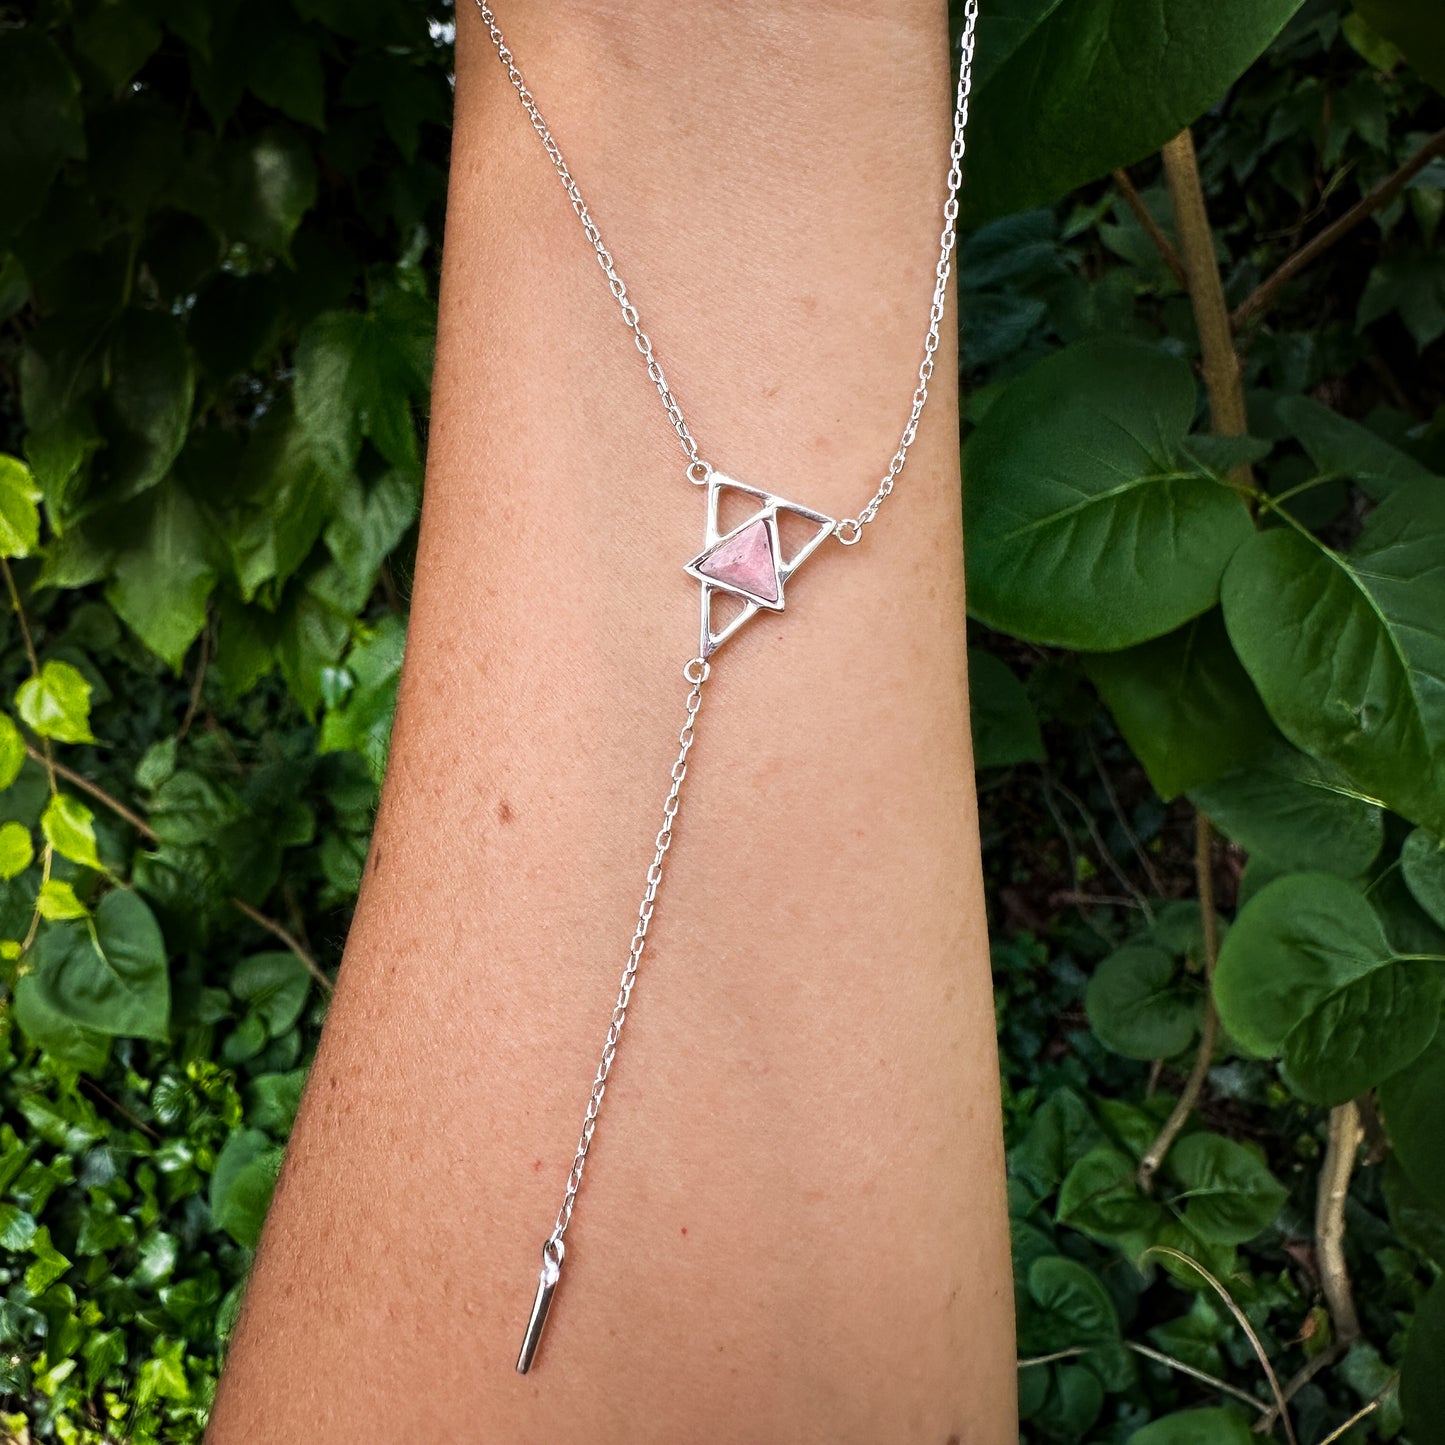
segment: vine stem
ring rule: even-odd
[[[1434,159],[1445,154],[1445,130],[1441,130],[1426,140],[1420,148],[1394,172],[1335,221],[1293,252],[1236,307],[1230,318],[1232,329],[1238,331],[1273,303],[1280,291],[1319,256],[1371,215],[1394,199],[1413,177]]]
[[[1112,180],[1131,211],[1153,243],[1168,268],[1182,287],[1188,288],[1188,277],[1178,251],[1145,205],[1126,170],[1120,168],[1112,172]]]
[[[1212,986],[1219,945],[1213,881],[1213,828],[1206,814],[1197,811],[1195,819],[1195,869],[1203,938],[1206,993],[1200,1041],[1194,1062],[1179,1098],[1155,1139],[1142,1157],[1137,1172],[1137,1183],[1146,1192],[1151,1191],[1153,1180],[1174,1142],[1198,1104],[1216,1051],[1220,1025],[1212,991]]]
[[[1346,1348],[1360,1337],[1361,1330],[1344,1253],[1345,1212],[1350,1182],[1364,1133],[1359,1108],[1353,1100],[1330,1110],[1326,1152],[1317,1186],[1316,1205],[1316,1251],[1322,1287],[1334,1325],[1336,1340]]]
[[[1161,156],[1174,214],[1187,286],[1201,346],[1202,370],[1209,402],[1211,426],[1216,435],[1239,436],[1247,435],[1247,420],[1241,374],[1201,182],[1192,134],[1187,128],[1164,145]],[[1233,469],[1230,476],[1237,486],[1253,486],[1252,472],[1246,464]]]
[[[1122,1341],[1125,1348],[1142,1357],[1207,1384],[1221,1392],[1250,1405],[1262,1413],[1273,1408],[1244,1389],[1154,1348],[1134,1341]],[[1017,1368],[1021,1370],[1081,1356],[1091,1352],[1098,1346],[1074,1346],[1039,1356],[1017,1360]]]

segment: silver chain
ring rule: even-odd
[[[930,317],[910,413],[897,448],[874,494],[856,516],[839,521],[833,531],[848,546],[860,541],[863,528],[875,518],[903,470],[928,398],[944,314],[956,231],[979,0],[965,0],[960,46],[960,59],[943,226]],[[625,285],[556,140],[545,121],[486,0],[474,0],[502,65],[572,204],[620,310],[686,456],[688,478],[697,483],[706,482],[712,467],[700,458],[698,445],[691,433]]]
[[[583,1126],[567,1182],[564,1197],[547,1244],[560,1266],[563,1237],[570,1221],[594,1131],[650,926],[655,902],[662,881],[664,860],[671,845],[673,824],[678,811],[704,685],[710,674],[710,665],[699,656],[687,662],[682,673],[691,686],[686,702],[686,716],[678,737],[678,753],[671,770],[671,785],[664,805],[662,823],[655,839],[655,854],[648,871],[632,940],[601,1056],[586,1108]]]

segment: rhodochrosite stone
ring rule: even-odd
[[[780,588],[770,528],[765,520],[760,518],[729,539],[721,543],[711,554],[698,564],[698,571],[717,583],[771,603],[778,602]]]

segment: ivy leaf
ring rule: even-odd
[[[1247,1419],[1232,1407],[1192,1409],[1173,1413],[1155,1420],[1129,1436],[1128,1445],[1257,1445],[1258,1437],[1253,1432]]]
[[[1093,1238],[1119,1246],[1132,1259],[1151,1243],[1164,1214],[1162,1204],[1141,1194],[1136,1181],[1136,1163],[1113,1145],[1101,1145],[1091,1150],[1074,1164],[1060,1188],[1057,1210],[1057,1220]]]
[[[249,1004],[263,1021],[269,1037],[274,1038],[286,1032],[297,1022],[309,993],[311,978],[306,968],[293,953],[277,951],[253,955],[237,965],[231,980],[231,991],[241,1001]]]
[[[1357,482],[1374,500],[1381,500],[1398,486],[1410,481],[1430,478],[1429,469],[1360,424],[1350,420],[1309,397],[1293,396],[1281,399],[1275,406],[1278,417],[1302,443],[1320,475]]]
[[[78,899],[73,887],[69,882],[51,877],[44,881],[37,896],[36,909],[44,919],[56,922],[88,918],[90,910]]]
[[[1416,829],[1406,839],[1401,851],[1400,860],[1403,876],[1411,895],[1441,928],[1445,928],[1445,845],[1423,829]]]
[[[1115,651],[1170,632],[1216,604],[1221,574],[1232,553],[1253,531],[1239,496],[1180,454],[1196,405],[1195,383],[1186,364],[1149,346],[1109,339],[1077,343],[1037,365],[1006,388],[970,437],[965,456],[966,536],[972,613],[990,626],[1029,640],[1093,651]]]
[[[109,396],[118,428],[107,454],[109,469],[106,499],[113,502],[129,499],[161,482],[182,449],[189,426],[195,387],[195,366],[176,322],[162,311],[131,309],[118,323],[111,346],[110,363],[114,378]]]
[[[0,791],[8,789],[19,776],[27,757],[25,742],[17,726],[8,714],[0,713]]]
[[[179,672],[187,652],[205,625],[207,602],[218,576],[211,559],[213,532],[188,492],[172,479],[159,490],[144,513],[142,528],[117,555],[106,597],[119,615],[152,651]]]
[[[337,566],[313,581],[313,589],[337,608],[355,612],[362,608],[375,586],[383,562],[401,540],[417,516],[418,490],[414,479],[398,471],[389,471],[365,488],[353,485],[340,489],[336,499],[335,512],[324,533],[325,544]]]
[[[85,149],[79,83],[60,49],[35,25],[23,25],[0,30],[0,92],[7,98],[0,112],[0,176],[3,180],[5,204],[0,214],[0,234],[11,235],[39,213],[56,173],[65,160],[82,157]]]
[[[370,312],[331,311],[318,316],[304,331],[296,352],[295,412],[322,465],[337,478],[347,478],[355,465],[363,437],[369,437],[386,460],[409,476],[419,476],[420,462],[410,400],[425,395],[429,385],[435,310],[425,300],[393,287]]]
[[[1301,0],[1220,0],[1205,6],[1190,0],[1012,0],[986,14],[976,65],[964,211],[976,222],[1052,200],[1081,185],[1148,156],[1205,112],[1262,52],[1298,7]]]
[[[1144,1060],[1172,1057],[1187,1048],[1197,1032],[1202,1002],[1196,993],[1181,987],[1175,959],[1158,947],[1133,944],[1115,951],[1097,966],[1086,990],[1086,1007],[1091,1027],[1107,1048],[1126,1057]]]
[[[21,719],[37,734],[61,742],[76,743],[95,742],[89,724],[91,685],[73,664],[52,660],[44,663],[39,673],[21,684],[15,695],[16,709]]]
[[[104,0],[73,25],[77,50],[100,71],[111,90],[124,86],[159,45],[162,35],[160,27],[136,5],[117,0]]]
[[[55,852],[71,861],[99,871],[105,871],[96,850],[96,841],[91,810],[71,795],[57,793],[52,796],[41,819],[42,833]]]
[[[1220,612],[1215,608],[1167,635],[1122,651],[1091,654],[1084,659],[1084,667],[1161,797],[1168,800],[1210,781],[1253,758],[1277,736],[1259,696],[1231,647]]]
[[[160,929],[148,906],[132,891],[119,888],[103,897],[91,921],[81,924],[57,924],[43,931],[35,947],[35,983],[46,1004],[73,1022],[102,1034],[159,1039],[166,1038],[170,1007],[170,989],[165,948]]]
[[[1384,842],[1384,818],[1379,804],[1358,794],[1341,770],[1279,742],[1250,764],[1191,790],[1190,798],[1231,841],[1283,871],[1302,870],[1336,872],[1345,877],[1359,877],[1377,857]]]
[[[1330,874],[1290,874],[1267,885],[1244,907],[1223,943],[1214,980],[1214,994],[1222,1022],[1242,1049],[1259,1056],[1283,1056],[1289,1084],[1307,1101],[1333,1105],[1347,1101],[1405,1067],[1425,1049],[1436,1030],[1445,989],[1445,958],[1402,957],[1392,948],[1372,907],[1360,892]]]
[[[310,33],[295,26],[286,27],[274,22],[264,26],[250,53],[249,88],[257,98],[281,111],[291,118],[320,129],[325,127],[325,79],[318,42]]]
[[[1224,614],[1232,641],[1275,722],[1296,746],[1343,769],[1358,792],[1375,797],[1415,822],[1445,833],[1445,663],[1445,569],[1437,565],[1445,545],[1445,489],[1428,480],[1400,484],[1370,516],[1356,545],[1346,556],[1291,528],[1256,533],[1238,550],[1223,580]]]
[[[354,644],[345,663],[354,683],[343,705],[327,712],[321,729],[320,750],[326,752],[348,749],[359,753],[367,760],[374,778],[379,781],[385,768],[405,647],[406,629],[403,620],[390,615]]]
[[[0,879],[9,880],[18,876],[28,868],[34,857],[34,849],[30,829],[20,822],[9,821],[0,826]]]
[[[239,1129],[229,1136],[217,1159],[210,1186],[209,1202],[213,1223],[243,1246],[254,1247],[259,1239],[281,1164],[282,1152],[267,1135],[256,1129]]]
[[[232,154],[227,166],[227,182],[221,219],[227,232],[271,254],[290,260],[291,241],[303,216],[317,203],[317,178],[311,147],[290,128],[277,127],[249,138]]]
[[[1355,8],[1377,33],[1385,37],[1403,52],[1420,74],[1437,90],[1445,92],[1445,17],[1436,5],[1420,5],[1413,0],[1355,0]],[[1441,1410],[1438,1418],[1445,1419],[1445,1410]]]
[[[1006,767],[1025,762],[1042,762],[1045,754],[1037,715],[1024,685],[1002,660],[978,648],[970,648],[968,654],[969,693],[975,768]]]
[[[13,558],[29,556],[35,549],[39,538],[39,513],[36,504],[41,494],[28,467],[19,458],[0,454],[0,555]]]
[[[1181,1192],[1175,1196],[1175,1203],[1184,1202],[1184,1223],[1193,1234],[1210,1245],[1238,1245],[1253,1239],[1273,1222],[1289,1193],[1251,1149],[1217,1134],[1197,1132],[1180,1139],[1169,1152],[1166,1163],[1168,1173]]]
[[[1074,1260],[1055,1255],[1037,1259],[1030,1269],[1028,1277],[1029,1295],[1050,1320],[1055,1349],[1111,1344],[1120,1339],[1119,1321],[1113,1301],[1096,1275]]]

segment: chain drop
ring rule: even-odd
[[[929,395],[946,303],[956,232],[979,0],[965,0],[960,47],[960,60],[943,225],[928,328],[909,415],[898,446],[875,492],[856,517],[839,520],[833,532],[847,546],[861,540],[863,528],[874,520],[902,472]],[[591,245],[611,291],[665,409],[669,421],[690,464],[699,462],[699,450],[630,297],[556,140],[545,121],[486,0],[474,0],[496,52],[532,126],[541,141]]]

